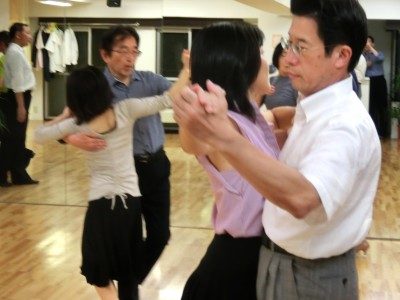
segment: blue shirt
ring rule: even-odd
[[[384,75],[384,71],[383,66],[384,56],[382,52],[378,50],[378,56],[376,56],[372,53],[368,52],[364,52],[363,54],[367,62],[372,62],[372,66],[367,66],[366,73],[366,77],[382,76]]]
[[[121,82],[112,75],[108,68],[105,67],[104,74],[110,85],[111,89],[115,96],[114,103],[127,98],[140,98],[157,95],[161,95],[164,91],[168,90],[171,84],[169,81],[160,75],[147,71],[134,71],[132,78],[128,86]],[[133,128],[134,144],[134,155],[143,154],[154,153],[163,146],[165,138],[163,125],[159,114],[155,114],[137,120]]]
[[[297,102],[298,94],[297,90],[294,89],[292,85],[289,77],[283,76],[278,75],[270,78],[270,82],[275,88],[275,93],[272,95],[268,95],[264,97],[264,102],[267,108],[270,109],[281,106],[296,106]]]

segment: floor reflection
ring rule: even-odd
[[[80,244],[83,218],[86,210],[88,178],[82,153],[73,148],[55,142],[45,146],[29,145],[37,153],[29,170],[33,177],[42,181],[36,186],[22,186],[7,188],[0,188],[0,299],[13,300],[38,299],[54,300],[73,299],[83,300],[96,299],[95,290],[86,284],[84,277],[80,275]],[[166,144],[166,151],[172,163],[171,186],[171,226],[172,237],[162,256],[140,289],[142,300],[175,300],[179,299],[186,280],[198,263],[213,235],[210,219],[213,198],[209,188],[208,179],[194,158],[186,154],[180,148],[176,134],[168,134]],[[400,260],[400,224],[398,216],[400,215],[400,148],[397,141],[383,141],[383,163],[378,194],[375,201],[374,220],[369,236],[370,250],[365,256],[361,255],[357,256],[357,264],[359,269],[360,299],[400,299]]]

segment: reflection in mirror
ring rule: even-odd
[[[66,74],[60,63],[59,68],[54,64],[50,66],[50,56],[54,61],[54,54],[59,55],[62,44],[62,33],[64,28],[62,24],[50,23],[41,23],[38,18],[31,17],[25,4],[20,1],[16,1],[10,6],[11,16],[17,20],[30,20],[23,22],[29,25],[33,40],[24,50],[29,63],[33,66],[32,70],[35,78],[35,85],[32,91],[32,99],[30,104],[29,117],[26,138],[26,148],[33,151],[33,156],[30,160],[26,156],[27,172],[33,179],[38,180],[40,184],[26,184],[20,185],[14,184],[9,187],[0,189],[0,202],[46,204],[65,205],[65,156],[66,150],[64,146],[56,142],[43,146],[35,144],[33,140],[34,129],[43,122],[43,117],[48,118],[61,112],[65,102],[64,89]],[[9,181],[14,182],[10,170],[8,170]],[[63,14],[63,8],[58,8],[59,13]],[[54,44],[58,46],[53,48]]]
[[[194,156],[186,153],[181,149],[179,139],[177,132],[177,125],[174,120],[172,109],[167,109],[160,113],[166,133],[165,150],[171,162],[171,174],[170,178],[171,186],[171,226],[181,228],[204,228],[211,229],[211,213],[213,202],[213,196],[205,173],[200,166]],[[193,18],[171,18],[163,16],[163,20],[162,27],[157,29],[157,72],[171,82],[175,82],[182,67],[181,56],[183,49],[190,49],[193,39],[194,33],[203,26],[192,22]]]

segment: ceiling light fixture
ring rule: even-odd
[[[37,2],[48,5],[64,7],[68,7],[72,6],[72,4],[68,2],[57,0],[41,0]]]

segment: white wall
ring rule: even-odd
[[[0,1],[0,31],[3,30],[8,30],[10,24],[9,23],[10,15],[9,2],[4,0]]]
[[[137,60],[136,65],[136,69],[141,70],[145,70],[155,72],[156,70],[156,59],[155,61],[156,53],[156,30],[153,28],[140,28],[137,30],[140,37],[140,48],[142,52],[141,56]]]
[[[187,17],[210,18],[240,18],[252,20],[256,20],[256,22],[265,35],[264,50],[267,58],[272,57],[273,50],[272,43],[272,34],[286,34],[289,28],[290,22],[290,18],[277,16],[254,8],[236,1],[230,0],[205,0],[201,1],[197,0],[164,0],[164,6],[163,15],[166,17]]]
[[[378,20],[400,20],[400,0],[358,0],[363,7],[369,20],[375,19]]]

